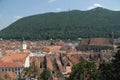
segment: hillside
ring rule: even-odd
[[[108,34],[112,32],[116,33],[115,34],[115,37],[119,37],[120,35],[120,11],[113,11],[106,9],[98,7],[99,8],[91,9],[93,10],[83,11],[75,10],[63,12],[53,13],[49,13],[41,14],[25,17],[17,21],[10,25],[6,28],[0,31],[0,37],[7,39],[11,39],[11,38],[15,39],[19,39],[23,37],[25,37],[25,39],[30,39],[34,40],[39,39],[43,39],[41,40],[53,38],[54,39],[74,39],[74,40],[80,37],[82,38],[95,37],[108,37]]]

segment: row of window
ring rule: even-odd
[[[21,70],[21,68],[1,68],[0,71],[10,71],[17,72]]]

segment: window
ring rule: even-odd
[[[20,68],[18,68],[18,71],[20,71]]]
[[[7,71],[7,68],[5,68],[5,71]]]
[[[14,68],[12,68],[12,71],[14,71]]]
[[[1,70],[4,71],[4,69]]]
[[[9,70],[10,71],[11,71],[10,67]]]
[[[15,71],[17,71],[17,68],[15,68]]]
[[[20,75],[20,72],[17,73]]]

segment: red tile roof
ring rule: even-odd
[[[112,43],[111,43],[109,38],[92,38],[88,39],[84,39],[80,41],[82,42],[79,43],[86,45],[93,45],[106,46],[112,46]]]
[[[5,49],[4,54],[10,54],[16,52],[13,50],[6,50]]]
[[[110,43],[110,39],[108,38],[90,38],[90,40],[89,44],[92,45],[100,45],[103,46],[101,45],[106,46],[112,46],[112,43]]]
[[[56,51],[60,50],[61,46],[49,46],[47,47],[51,50],[49,51]]]
[[[49,52],[56,51],[60,50],[61,46],[45,46],[41,49],[45,52]]]
[[[45,59],[46,57],[46,64],[47,68],[48,68],[53,71],[53,65],[50,59],[50,55],[48,55],[50,54],[46,55]]]
[[[68,52],[68,54],[85,54],[82,52],[70,51],[72,52]]]
[[[29,54],[25,53],[17,53],[15,54],[11,54],[6,56],[1,59],[2,61],[7,62],[13,62],[15,60],[19,60],[23,61],[27,56]]]
[[[0,68],[11,68],[22,67],[24,65],[21,63],[9,62],[0,62]]]
[[[4,57],[0,59],[0,68],[3,68],[6,67],[4,68],[9,67],[22,67],[24,65],[26,57],[27,57],[29,53],[23,52],[19,52],[21,53],[12,54],[5,56]]]

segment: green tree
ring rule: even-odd
[[[0,80],[4,80],[1,78],[0,76]]]
[[[48,80],[52,75],[51,71],[47,68],[46,69],[45,68],[41,74],[41,78],[44,80]]]
[[[30,77],[31,73],[34,77],[34,78],[39,75],[38,68],[38,67],[34,65],[32,66],[31,66],[27,68],[24,69],[24,76],[28,75],[26,76],[29,77]]]
[[[25,75],[30,75],[32,72],[32,67],[31,66],[29,67],[24,69],[25,73]]]
[[[43,80],[40,75],[38,78],[38,80]]]
[[[107,79],[111,80],[115,80],[113,78],[114,74],[113,76],[113,68],[111,63],[107,62],[103,62],[102,65],[101,63],[99,69],[101,73],[102,80],[107,80]]]
[[[108,63],[106,62],[107,63],[103,62],[100,66],[99,69],[101,73],[102,79],[103,80],[108,80],[106,79],[113,80],[120,80],[120,50],[118,50],[114,55],[112,61]]]
[[[120,50],[118,50],[118,51],[113,57],[112,64],[114,77],[114,80],[120,80]]]
[[[89,62],[83,59],[83,58],[79,61],[81,62],[77,64],[72,67],[72,72],[67,80],[87,80],[85,79],[94,80],[100,80],[101,76],[100,78],[100,73],[96,66],[94,62]]]
[[[5,77],[4,75],[5,80],[11,80],[11,77],[10,76],[6,74]]]
[[[6,28],[0,31],[0,38],[9,39],[21,39],[23,36],[25,39],[32,40],[36,40],[40,39],[45,40],[45,39],[49,40],[50,38],[57,39],[64,39],[62,40],[72,39],[76,40],[79,37],[85,38],[92,37],[108,37],[108,35],[107,34],[113,31],[114,33],[115,31],[115,37],[119,37],[120,35],[120,21],[120,11],[113,11],[101,8],[97,8],[94,10],[84,11],[74,10],[66,12],[54,13],[48,13],[35,15],[22,18],[19,20],[10,25]]]

